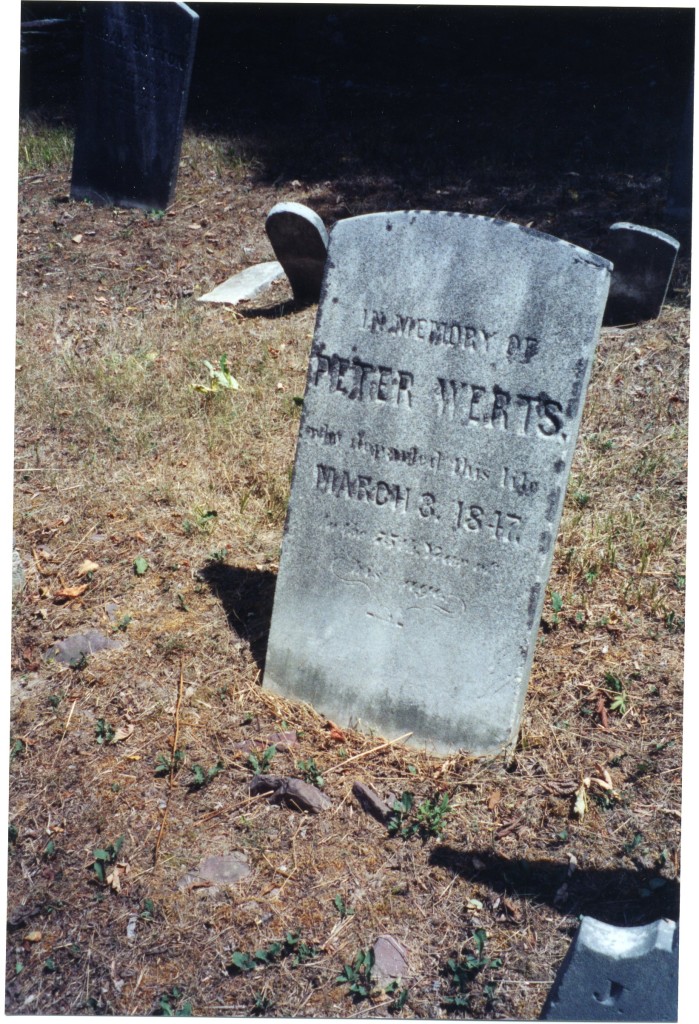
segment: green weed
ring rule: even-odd
[[[120,835],[112,844],[110,844],[105,848],[100,848],[93,850],[94,861],[92,866],[99,881],[103,884],[106,882],[105,866],[115,864],[124,841],[124,836]]]
[[[235,391],[239,390],[239,382],[233,377],[228,368],[227,359],[226,355],[221,355],[219,359],[219,369],[215,368],[208,359],[202,361],[207,370],[209,375],[209,379],[207,384],[195,383],[191,385],[194,390],[208,397],[214,395],[222,390]]]
[[[224,763],[220,758],[215,765],[207,770],[203,768],[199,763],[192,765],[191,770],[194,776],[194,780],[191,784],[192,788],[197,789],[202,788],[212,781],[225,767]]]
[[[170,774],[171,770],[174,772],[178,771],[184,763],[185,755],[182,750],[178,749],[174,752],[174,757],[172,760],[166,755],[159,753],[156,759],[156,766],[153,773],[158,777],[162,777]]]
[[[348,908],[341,894],[338,893],[334,898],[333,902],[342,920],[349,916],[353,915],[355,912],[353,908]]]
[[[115,735],[115,731],[109,722],[108,722],[103,718],[99,718],[96,723],[96,742],[101,745],[111,743]]]
[[[301,771],[303,780],[315,786],[321,790],[324,786],[324,780],[313,757],[306,760],[299,760],[296,767]]]
[[[252,953],[238,950],[233,953],[227,968],[230,973],[236,974],[252,972],[259,967],[269,966],[284,959],[291,957],[291,966],[296,967],[321,954],[321,950],[302,941],[299,933],[287,932],[284,939],[274,941]]]
[[[158,1008],[155,1012],[155,1015],[184,1017],[193,1015],[193,1004],[190,1000],[182,1001],[183,994],[182,990],[177,987],[173,987],[169,992],[161,994],[158,1001]]]
[[[346,963],[343,967],[342,973],[337,977],[336,982],[348,985],[348,991],[356,1001],[367,998],[371,990],[371,974],[374,962],[373,950],[369,948],[359,951],[352,964]]]
[[[629,696],[620,679],[611,673],[605,673],[605,681],[613,692],[613,696],[610,705],[610,710],[615,711],[622,716],[628,711],[629,705]]]
[[[424,839],[441,836],[446,826],[446,817],[451,810],[450,798],[446,793],[424,800],[413,814],[414,796],[411,791],[404,791],[399,800],[395,801],[386,826],[390,835],[398,835],[404,839],[409,839],[416,835]]]
[[[478,929],[474,932],[473,941],[476,949],[475,953],[470,951],[458,959],[451,958],[447,960],[446,973],[449,979],[452,994],[447,997],[442,1001],[445,1006],[457,1008],[469,1007],[470,1001],[470,990],[476,976],[485,969],[496,969],[502,966],[502,959],[484,956],[484,950],[487,936],[484,929]],[[492,987],[490,997],[492,1001]]]
[[[398,1012],[403,1008],[408,1000],[409,992],[408,988],[400,988],[398,980],[394,980],[384,989],[385,994],[395,996],[388,1007],[389,1011]]]
[[[276,746],[272,744],[264,751],[259,759],[254,753],[248,753],[248,764],[256,774],[264,774],[268,769],[273,759],[277,752]]]

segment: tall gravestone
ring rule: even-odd
[[[71,195],[76,200],[87,199],[97,204],[164,210],[174,197],[184,123],[199,17],[183,3],[170,2],[116,3],[86,4],[81,103],[74,150]]]
[[[408,211],[364,216],[339,222],[332,231],[311,356],[263,683],[274,692],[306,700],[339,723],[375,729],[385,736],[413,732],[412,741],[440,753],[462,748],[476,754],[496,752],[516,739],[565,490],[608,287],[610,267],[606,261],[567,242],[505,222],[461,214]]]

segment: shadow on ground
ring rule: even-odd
[[[276,582],[276,573],[272,571],[258,570],[210,562],[199,574],[216,598],[220,600],[232,629],[239,638],[249,643],[250,650],[257,665],[262,671],[264,667]]]
[[[547,904],[566,915],[587,915],[610,924],[622,926],[643,925],[661,918],[679,919],[679,884],[677,880],[663,878],[656,870],[639,868],[598,869],[579,867],[569,877],[569,861],[529,860],[503,857],[486,850],[461,850],[442,844],[430,854],[430,863],[443,867],[468,880],[489,886],[497,893]]]

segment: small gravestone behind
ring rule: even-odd
[[[569,243],[512,224],[470,215],[405,211],[346,219],[333,227],[311,355],[263,683],[277,693],[306,700],[340,724],[373,728],[383,735],[412,733],[412,741],[441,753],[463,748],[475,754],[495,753],[516,739],[568,476],[609,282],[609,263]]]
[[[163,210],[174,198],[183,129],[199,17],[183,3],[114,3],[86,4],[81,102],[74,150],[71,197],[100,204]]]
[[[603,323],[607,326],[630,324],[658,317],[664,303],[680,245],[677,240],[658,230],[629,223],[620,222],[612,225],[604,242],[598,247],[614,266]]]
[[[275,254],[290,282],[296,303],[309,304],[319,300],[328,244],[328,234],[320,217],[312,210],[299,203],[287,202],[275,205],[267,217],[265,228]]]
[[[584,916],[578,931],[559,971],[540,1018],[555,1021],[676,1021],[678,1013],[678,936],[676,923],[663,919],[640,927],[618,927]]]

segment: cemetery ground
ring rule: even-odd
[[[72,137],[68,130],[25,120],[20,129],[15,539],[26,570],[26,586],[13,603],[6,1009],[8,1013],[536,1018],[582,913],[627,926],[679,914],[689,260],[682,249],[667,302],[658,321],[602,331],[566,499],[518,744],[511,757],[439,757],[329,722],[306,705],[272,696],[260,686],[315,308],[296,308],[286,281],[236,308],[196,303],[196,298],[244,266],[273,258],[263,227],[268,210],[282,199],[306,203],[330,226],[340,217],[389,209],[433,208],[501,216],[591,247],[615,219],[659,226],[666,181],[656,173],[623,174],[589,161],[567,176],[524,176],[514,160],[470,176],[428,154],[401,179],[365,171],[359,133],[332,165],[327,152],[296,152],[297,166],[326,160],[328,178],[267,174],[247,140],[186,131],[175,204],[166,212],[100,208],[68,201]],[[332,806],[315,815],[250,794],[249,783],[259,769],[321,786]],[[45,657],[56,641],[94,629],[116,644],[67,664]],[[382,981],[369,953],[380,935],[391,935],[407,949],[399,981]],[[249,871],[232,884],[215,884],[194,871],[203,859],[240,853]],[[387,824],[363,811],[351,790],[357,780],[399,805]],[[222,359],[240,388],[215,387]]]

